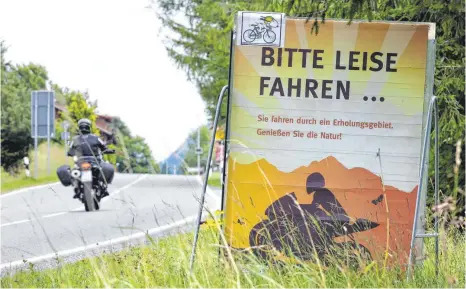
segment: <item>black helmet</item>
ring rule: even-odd
[[[326,187],[325,186],[325,180],[323,176],[319,173],[317,172],[308,176],[306,184],[307,192],[310,193],[320,188]]]
[[[78,121],[78,127],[81,133],[84,134],[90,134],[91,132],[91,121],[89,119],[83,118]]]

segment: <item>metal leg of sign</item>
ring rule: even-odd
[[[38,156],[38,99],[37,94],[35,98],[34,97],[35,102],[34,113],[35,122],[34,127],[34,140],[35,158],[34,156],[35,170],[34,175],[37,180],[38,176],[38,161],[39,163]]]
[[[202,212],[204,208],[205,197],[207,186],[208,179],[211,165],[212,156],[215,140],[215,136],[218,123],[219,116],[221,112],[221,106],[225,92],[228,88],[228,84],[222,88],[220,93],[218,101],[215,115],[214,119],[212,137],[210,146],[209,151],[203,183],[203,189],[201,197],[199,210],[196,222],[196,227],[192,251],[190,258],[190,272],[191,274],[195,258],[196,249],[198,238],[201,221],[202,216]]]
[[[407,276],[408,280],[413,272],[414,249],[416,238],[424,238],[435,237],[435,258],[436,274],[438,275],[439,252],[438,247],[439,239],[438,216],[435,215],[434,233],[422,233],[424,234],[417,233],[420,201],[421,199],[420,195],[423,188],[423,180],[425,176],[424,166],[426,158],[429,154],[427,150],[429,139],[430,141],[430,134],[432,122],[432,113],[434,114],[433,119],[434,117],[435,133],[434,131],[435,145],[434,149],[435,159],[434,165],[435,173],[435,187],[434,192],[435,206],[438,206],[439,202],[439,190],[438,186],[439,178],[439,162],[438,133],[439,132],[438,125],[438,109],[436,100],[436,96],[433,96],[430,101],[428,111],[426,132],[424,137],[423,150],[421,157],[420,181],[417,193],[414,221],[409,255]]]
[[[47,148],[48,146],[47,155],[47,174],[50,175],[50,94],[48,94],[47,97]]]

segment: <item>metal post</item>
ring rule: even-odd
[[[67,152],[68,150],[67,145],[68,141],[67,132],[67,126],[65,125],[64,131],[65,137],[65,141],[64,139],[65,147],[64,145],[65,149],[65,156],[67,156]]]
[[[47,95],[47,143],[48,147],[47,158],[47,174],[50,175],[50,98],[51,94],[49,92]]]
[[[419,210],[421,198],[420,194],[421,194],[423,187],[423,182],[425,171],[425,161],[428,154],[427,150],[428,146],[428,142],[430,138],[430,133],[432,121],[432,112],[436,102],[436,96],[432,96],[428,106],[427,123],[426,132],[425,130],[423,145],[423,149],[421,157],[420,177],[420,181],[417,193],[414,220],[410,249],[408,264],[407,279],[411,276],[413,257],[414,244],[417,237],[423,237],[416,234],[419,215]],[[432,236],[438,239],[438,234],[433,234]],[[438,173],[438,167],[436,167],[436,177]],[[437,162],[434,164],[437,166]],[[436,179],[436,183],[439,181]],[[437,151],[437,148],[434,149]],[[437,140],[436,143],[438,145]]]
[[[65,156],[67,156],[68,148],[68,125],[69,125],[68,121],[64,120],[63,122],[64,134],[65,153]]]
[[[439,204],[439,147],[438,142],[439,136],[438,113],[438,109],[437,100],[434,103],[434,114],[435,136],[434,152],[435,160],[435,190],[435,207],[438,208]],[[438,223],[439,219],[438,214],[435,214],[435,225],[434,229],[437,236],[435,238],[435,245],[436,275],[438,278],[439,270],[438,272],[439,262],[439,225]]]
[[[215,140],[215,136],[219,117],[221,110],[221,106],[223,98],[225,92],[228,88],[228,84],[222,88],[219,96],[213,125],[213,129],[210,147],[207,161],[206,165],[205,176],[203,182],[203,188],[198,215],[196,222],[196,227],[193,246],[191,255],[190,260],[190,272],[191,274],[194,262],[199,232],[202,214],[207,186],[208,179],[209,175],[213,149]]]
[[[35,94],[34,102],[35,100],[34,115],[35,120],[34,133],[34,141],[35,155],[34,159],[35,165],[35,177],[37,180],[38,176],[38,103],[37,94],[33,93],[33,97]]]
[[[198,128],[197,137],[197,147],[198,151],[196,152],[197,154],[197,163],[198,175],[202,174],[200,172],[200,162],[201,156],[200,151],[199,151],[201,146],[200,145],[200,131],[201,127]]]

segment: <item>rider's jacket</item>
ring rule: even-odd
[[[108,148],[105,144],[98,136],[91,134],[86,134],[84,135],[79,135],[74,137],[69,147],[68,156],[72,156],[76,155],[78,157],[89,157],[93,156],[98,158],[101,152],[106,150]]]

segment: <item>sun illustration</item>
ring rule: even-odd
[[[269,25],[271,28],[275,28],[278,27],[278,23],[276,19],[272,16],[268,15],[270,16],[263,16],[259,18],[263,21],[263,22],[265,25]],[[273,23],[275,24],[272,24]]]
[[[272,16],[268,16],[264,18],[265,23],[266,22],[270,22],[268,23],[272,22],[273,18]]]

